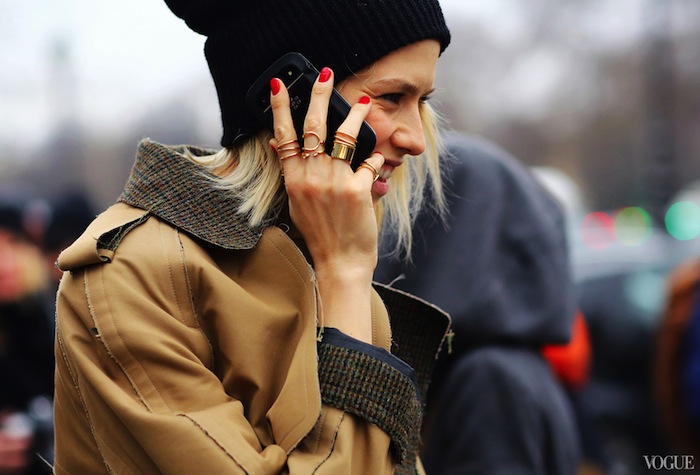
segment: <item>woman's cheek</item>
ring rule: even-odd
[[[372,127],[375,132],[376,138],[376,147],[379,151],[385,143],[387,143],[391,135],[391,131],[390,122],[385,114],[381,111],[376,111],[373,109],[367,117],[366,120],[368,124]]]

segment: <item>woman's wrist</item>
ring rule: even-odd
[[[362,269],[347,268],[344,273],[326,269],[316,273],[318,285],[322,316],[320,324],[327,327],[333,327],[354,338],[368,343],[372,343],[371,296],[371,284],[372,272],[368,272]]]
[[[335,285],[362,285],[366,284],[371,285],[375,265],[371,263],[357,263],[352,265],[346,264],[319,264],[314,261],[314,268],[317,279],[327,281]]]

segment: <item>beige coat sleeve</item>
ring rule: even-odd
[[[241,403],[227,394],[211,368],[211,351],[207,339],[177,306],[177,302],[165,298],[159,302],[149,299],[140,287],[147,284],[134,275],[131,279],[113,278],[111,270],[99,265],[70,275],[62,282],[58,314],[56,404],[56,473],[281,473],[286,462],[286,454],[279,446],[273,445],[263,448],[247,420]]]

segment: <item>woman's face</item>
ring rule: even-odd
[[[373,128],[377,137],[375,151],[381,152],[385,158],[385,163],[380,172],[380,179],[375,182],[372,191],[377,198],[385,195],[388,191],[388,179],[395,168],[401,165],[406,155],[420,155],[426,147],[421,118],[421,107],[433,90],[436,65],[440,51],[440,44],[435,40],[425,40],[401,48],[380,59],[364,71],[343,81],[338,90],[350,104],[355,104],[362,96],[369,96],[372,101],[372,106],[366,120]]]

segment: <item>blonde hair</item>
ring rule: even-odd
[[[407,160],[392,173],[390,191],[376,206],[377,218],[383,234],[387,234],[393,249],[388,252],[394,257],[405,256],[409,258],[413,242],[412,226],[418,211],[424,206],[426,197],[431,198],[430,208],[442,217],[446,208],[440,172],[440,157],[443,151],[439,133],[439,117],[428,103],[423,103],[420,112],[421,120],[426,140],[426,149],[423,154]],[[250,226],[260,226],[274,217],[287,198],[281,177],[279,159],[269,145],[272,133],[264,130],[231,148],[225,148],[213,155],[202,157],[189,156],[190,159],[205,166],[217,175],[216,186],[229,190],[241,197],[241,205],[238,212],[247,216]]]

